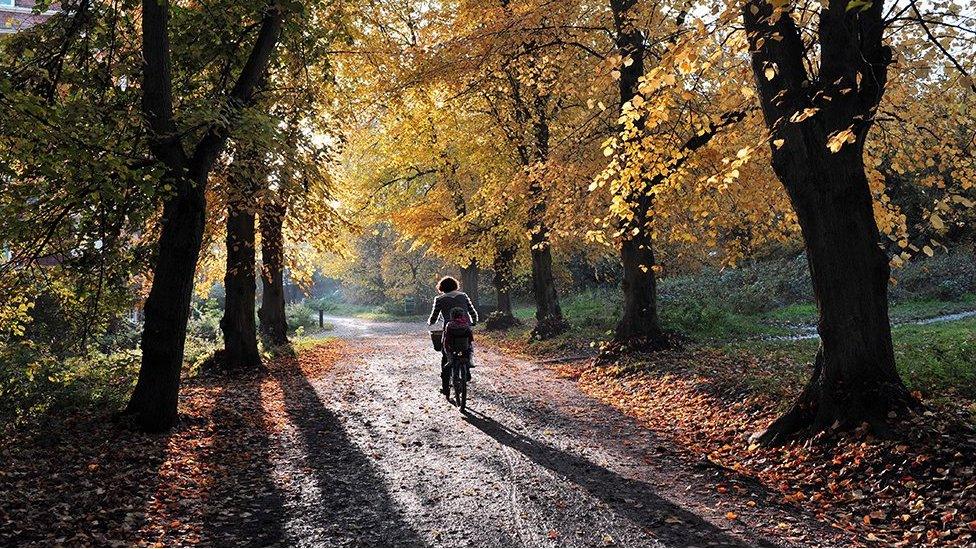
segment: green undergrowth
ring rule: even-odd
[[[921,325],[904,325],[894,327],[892,331],[896,365],[905,383],[911,390],[920,392],[928,400],[948,402],[959,399],[976,402],[976,317],[962,320]],[[809,372],[819,342],[816,338],[796,341],[787,340],[739,342],[726,345],[722,348],[731,355],[753,357],[779,363]],[[761,388],[771,380],[759,380],[757,388]]]
[[[79,410],[121,410],[137,378],[141,355],[138,351],[122,351],[106,354],[95,351],[83,356],[59,358],[7,346],[0,358],[0,423],[6,427],[15,427],[35,422],[43,422],[51,413],[64,414]]]
[[[816,327],[816,307],[810,302],[801,302],[772,307],[758,306],[750,313],[733,310],[721,293],[689,299],[662,291],[661,318],[665,329],[682,335],[686,342],[682,355],[725,356],[738,385],[751,392],[764,393],[778,401],[797,392],[809,376],[819,339],[790,339],[796,335],[807,334]],[[963,293],[953,300],[930,298],[907,299],[892,300],[890,312],[897,367],[910,389],[921,393],[926,401],[942,404],[958,402],[976,412],[976,317],[916,325],[921,320],[976,310],[976,293]],[[620,310],[617,292],[595,290],[565,297],[561,301],[563,313],[572,326],[569,332],[545,341],[529,341],[534,312],[532,307],[521,307],[514,312],[526,324],[513,330],[489,335],[490,340],[506,348],[540,358],[557,358],[595,352],[599,344],[611,336]],[[640,358],[620,364],[620,375],[642,370]]]
[[[817,314],[815,305],[810,300],[777,306],[770,303],[756,304],[747,309],[737,308],[737,301],[724,293],[683,295],[668,291],[664,280],[660,301],[660,317],[664,329],[691,341],[716,345],[745,340],[765,340],[805,334],[815,329]],[[572,326],[571,332],[557,338],[559,342],[534,342],[535,346],[544,349],[567,344],[566,340],[584,340],[597,343],[610,337],[619,317],[621,309],[619,291],[615,289],[597,289],[566,296],[560,302],[564,316]],[[952,300],[926,298],[891,300],[889,312],[893,325],[909,324],[917,321],[976,310],[976,293],[965,293]],[[511,331],[506,338],[517,338],[527,334],[534,322],[534,307],[524,306],[515,309],[514,314],[529,326]]]
[[[38,424],[79,411],[110,413],[123,408],[137,379],[141,360],[138,344],[142,326],[125,323],[111,337],[112,345],[107,344],[108,336],[104,336],[84,354],[73,356],[59,356],[51,352],[50,347],[23,339],[0,342],[0,432],[5,427],[19,427]],[[201,366],[223,346],[220,325],[223,308],[215,299],[195,301],[188,324],[185,343],[183,377],[192,379],[199,373]],[[329,322],[320,329],[317,317],[309,307],[298,304],[285,307],[289,336],[298,345],[315,345],[327,340],[333,327]],[[273,355],[273,351],[258,343],[263,356],[266,360]]]

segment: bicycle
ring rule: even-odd
[[[455,398],[453,402],[462,413],[466,411],[467,389],[467,383],[470,378],[471,355],[470,340],[461,338],[454,341],[458,351],[444,351],[442,347],[442,330],[430,330],[431,339],[435,350],[441,352],[446,352],[451,370],[451,383],[449,389],[453,388]]]
[[[467,388],[467,382],[470,377],[470,362],[471,352],[469,348],[457,351],[450,352],[451,376],[452,386],[454,390],[455,404],[463,414],[466,410]]]

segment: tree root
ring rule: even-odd
[[[522,324],[520,320],[510,313],[503,313],[499,311],[495,311],[488,315],[485,325],[486,330],[491,331],[502,331],[507,330]]]
[[[530,340],[535,340],[542,341],[559,335],[569,330],[570,326],[568,322],[561,316],[551,316],[538,321],[530,336]]]
[[[841,392],[828,390],[825,386],[823,348],[818,351],[811,379],[787,412],[780,416],[764,431],[755,436],[754,441],[766,446],[778,446],[811,437],[823,431],[846,431],[866,426],[874,436],[888,438],[896,434],[892,427],[895,420],[921,411],[924,407],[905,387],[896,377],[894,381],[867,380]]]
[[[616,337],[601,345],[599,353],[595,359],[595,365],[607,364],[615,361],[624,356],[652,353],[665,350],[680,348],[685,339],[676,334],[663,332],[654,336],[646,336],[623,338]]]

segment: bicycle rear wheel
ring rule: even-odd
[[[467,383],[462,376],[460,380],[460,389],[458,399],[458,404],[460,412],[465,412],[466,408],[467,387]]]
[[[454,391],[455,400],[454,402],[462,412],[464,411],[466,398],[466,383],[463,369],[463,365],[455,364],[452,368],[452,384]]]
[[[466,410],[467,386],[467,364],[463,364],[458,368],[457,377],[458,385],[456,391],[456,397],[458,406],[460,411],[463,412]]]

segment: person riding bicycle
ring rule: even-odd
[[[467,295],[459,290],[459,282],[454,278],[446,275],[438,282],[437,289],[441,294],[434,299],[432,311],[427,323],[432,326],[440,316],[443,320],[442,328],[445,329],[451,320],[450,315],[452,309],[459,308],[466,313],[470,321],[470,327],[478,323],[478,314]],[[441,392],[445,395],[449,395],[450,370],[449,355],[444,350],[441,359],[441,379],[442,383]]]

